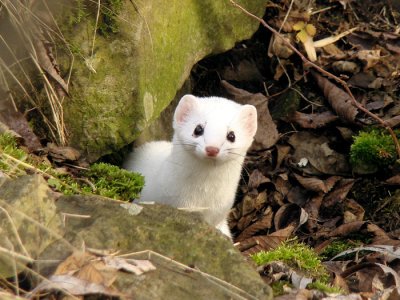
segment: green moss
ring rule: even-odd
[[[92,165],[86,174],[89,180],[93,182],[95,188],[93,193],[111,198],[123,200],[132,200],[138,196],[144,184],[144,179],[142,175],[125,170],[113,165],[105,163],[97,163]]]
[[[258,265],[262,265],[271,262],[275,261],[279,261],[283,262],[288,265],[305,273],[305,275],[311,277],[316,278],[320,278],[321,281],[327,283],[329,279],[329,276],[326,270],[321,263],[321,261],[317,254],[309,247],[307,245],[300,243],[296,241],[292,242],[288,241],[271,251],[262,251],[253,255],[252,258]]]
[[[285,294],[285,292],[284,287],[287,286],[292,287],[292,286],[288,281],[282,280],[278,280],[280,281],[276,281],[270,284],[271,288],[272,288],[274,297],[276,297]]]
[[[86,0],[75,0],[75,4],[71,7],[71,11],[67,14],[67,19],[66,17],[67,23],[70,27],[71,26],[78,24],[83,21],[83,20],[89,16],[89,12],[88,12],[86,4],[83,2]]]
[[[144,178],[139,174],[122,169],[114,165],[103,163],[92,164],[87,171],[81,172],[75,177],[70,174],[60,173],[50,165],[32,157],[24,151],[20,149],[15,138],[8,134],[0,134],[0,170],[11,177],[25,175],[27,168],[32,169],[44,174],[48,179],[48,185],[66,195],[81,194],[95,194],[115,199],[124,200],[128,201],[137,198],[144,184]]]
[[[9,134],[5,133],[0,135],[0,151],[1,155],[0,164],[0,170],[11,177],[25,174],[23,167],[17,162],[19,161],[24,162],[28,156],[26,152],[22,150],[18,147],[16,138]]]
[[[329,284],[329,275],[324,266],[323,266],[319,257],[310,247],[297,241],[287,241],[274,250],[266,252],[267,251],[262,251],[253,255],[252,258],[259,266],[274,261],[280,261],[293,268],[298,270],[308,277],[313,278],[317,278],[313,283],[308,284],[307,288],[312,289],[316,289],[328,293],[344,293],[341,289],[333,286]],[[289,284],[285,281],[279,281],[271,284],[275,297],[284,293],[284,286]]]
[[[117,20],[118,15],[122,8],[123,4],[123,0],[105,0],[102,4],[100,11],[101,15],[100,21],[98,25],[98,33],[104,35],[102,36],[107,36],[111,33],[115,33],[119,32],[119,26]]]
[[[396,151],[394,143],[391,136],[385,131],[381,129],[374,129],[367,131],[361,131],[355,138],[350,150],[350,161],[356,170],[362,170],[369,174],[375,172],[380,168],[384,168],[394,163],[396,159]]]
[[[324,251],[319,255],[325,259],[330,259],[334,257],[340,253],[347,250],[363,245],[364,244],[360,241],[354,240],[356,241],[342,240],[335,240],[327,246],[324,250]]]
[[[339,288],[326,283],[319,280],[317,280],[307,285],[307,288],[310,289],[316,289],[323,292],[327,293],[338,294],[342,294],[345,292]]]
[[[11,134],[5,133],[0,135],[0,147],[1,151],[7,154],[12,156],[17,159],[21,160],[25,160],[27,157],[27,155],[25,151],[21,150],[18,146],[16,139]]]
[[[121,200],[130,201],[138,197],[141,190],[144,184],[144,178],[139,174],[131,172],[110,164],[102,163],[97,163],[90,166],[88,170],[83,172],[79,178],[76,178],[68,174],[58,174],[54,171],[50,174],[54,176],[48,180],[50,186],[66,195],[83,194],[89,195],[92,194],[100,195],[106,197]]]

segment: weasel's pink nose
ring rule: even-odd
[[[206,147],[205,149],[207,156],[211,157],[215,157],[217,156],[219,152],[219,148],[210,146]]]

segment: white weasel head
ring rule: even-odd
[[[225,98],[215,97],[198,98],[192,95],[184,95],[180,101],[175,111],[173,125],[175,131],[173,141],[174,145],[181,146],[197,157],[203,159],[208,159],[216,161],[242,160],[251,144],[257,129],[257,112],[255,107],[251,105],[241,105]]]

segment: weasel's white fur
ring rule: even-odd
[[[161,141],[147,143],[133,151],[128,157],[123,166],[127,169],[138,172],[145,176],[145,185],[142,191],[140,199],[144,201],[153,201],[170,205],[180,208],[201,208],[205,221],[221,230],[225,235],[232,237],[227,222],[227,216],[233,204],[237,187],[240,177],[242,166],[246,153],[252,142],[257,129],[257,111],[253,105],[241,105],[227,99],[218,97],[198,98],[192,95],[185,95],[180,101],[175,111],[173,123],[174,133],[172,142]],[[199,125],[204,129],[200,135],[196,135],[195,129]],[[234,132],[234,141],[228,139],[228,134]]]

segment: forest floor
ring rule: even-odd
[[[300,2],[282,1],[268,4],[264,22],[252,39],[239,44],[229,52],[208,58],[197,64],[192,73],[192,83],[195,95],[205,96],[218,95],[229,97],[241,102],[253,104],[257,107],[259,116],[259,131],[248,157],[237,203],[231,215],[230,225],[235,234],[235,241],[246,256],[262,250],[275,249],[282,241],[295,237],[315,249],[332,275],[332,283],[351,293],[357,299],[399,297],[399,289],[400,253],[400,199],[397,190],[400,183],[396,131],[391,135],[387,127],[395,128],[399,124],[400,102],[399,93],[400,37],[400,11],[385,1],[316,1],[312,7],[301,6]],[[275,270],[269,263],[260,271],[269,283],[284,279],[291,282],[291,271]],[[302,52],[303,59],[282,41],[283,37]],[[304,295],[302,289],[294,289],[291,294]],[[272,34],[268,26],[281,31]],[[309,294],[306,300],[318,296]],[[352,92],[354,98],[347,93],[346,89]]]

